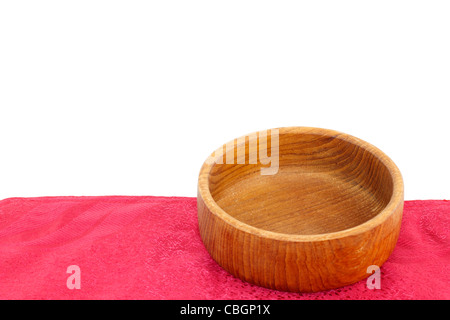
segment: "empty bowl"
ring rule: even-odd
[[[371,275],[374,267],[380,267],[390,256],[398,239],[403,209],[403,183],[401,175],[395,164],[380,150],[368,143],[350,135],[327,129],[303,127],[287,127],[256,132],[236,139],[225,144],[208,157],[201,169],[198,182],[198,218],[200,235],[206,248],[214,260],[227,271],[246,282],[272,289],[296,292],[316,292],[340,287],[354,283]]]

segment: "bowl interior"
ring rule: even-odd
[[[211,195],[214,200],[226,213],[247,224],[258,228],[279,233],[309,235],[336,232],[357,226],[373,218],[387,206],[393,194],[393,180],[389,170],[372,149],[357,139],[342,135],[322,133],[295,132],[279,130],[277,148],[274,154],[273,143],[269,135],[268,144],[259,143],[257,148],[252,148],[252,137],[247,137],[240,147],[245,147],[245,164],[230,163],[229,159],[238,157],[239,140],[235,140],[234,149],[224,148],[225,160],[223,164],[216,163],[212,165],[208,180]],[[278,159],[278,170],[272,174],[262,174],[262,169],[274,164],[250,161],[263,152]]]

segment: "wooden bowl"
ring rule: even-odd
[[[278,290],[298,292],[316,292],[352,284],[371,275],[370,266],[382,266],[393,250],[398,238],[403,208],[403,181],[398,168],[383,152],[368,143],[347,134],[325,129],[301,127],[290,127],[258,132],[234,140],[215,151],[205,162],[200,171],[198,183],[198,215],[200,235],[211,257],[223,268],[242,280],[261,286]],[[271,164],[267,161],[270,154]]]

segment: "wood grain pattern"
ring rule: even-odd
[[[370,265],[382,265],[393,251],[398,237],[403,209],[403,182],[400,172],[393,162],[381,151],[368,143],[346,134],[331,130],[302,127],[279,128],[279,171],[273,175],[260,175],[261,163],[249,164],[247,160],[255,156],[256,149],[245,148],[246,164],[220,164],[210,158],[201,168],[198,184],[198,217],[200,234],[209,253],[222,267],[241,279],[264,287],[286,291],[305,292],[321,291],[354,283],[368,276],[367,269]],[[236,150],[220,147],[211,157],[215,158],[236,156]],[[234,141],[235,147],[239,141],[248,146],[257,134],[246,139],[240,138]]]

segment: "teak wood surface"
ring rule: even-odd
[[[236,149],[219,148],[202,166],[198,182],[198,216],[200,233],[205,246],[215,261],[230,273],[243,280],[261,286],[278,290],[298,292],[316,292],[352,284],[369,276],[367,268],[372,265],[381,266],[393,251],[398,238],[403,209],[403,180],[397,167],[385,154],[371,144],[349,135],[332,130],[303,127],[277,128],[279,135],[279,145],[278,149],[279,169],[275,175],[261,175],[262,163],[249,164],[247,160],[259,151],[248,147],[258,134],[234,140],[226,146],[235,145]],[[223,159],[235,156],[239,141],[245,144],[245,155],[247,164],[224,163]],[[259,145],[270,149],[270,141],[265,145]]]

